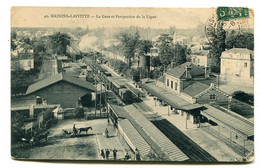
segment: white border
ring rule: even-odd
[[[260,6],[257,0],[229,0],[231,1],[223,0],[214,1],[198,0],[184,0],[180,1],[168,0],[134,0],[130,1],[116,0],[48,0],[8,0],[6,1],[2,1],[1,6],[1,27],[1,46],[1,52],[0,56],[1,64],[0,68],[1,76],[1,109],[0,135],[1,143],[1,162],[3,167],[33,168],[40,167],[53,167],[57,168],[62,167],[62,168],[73,167],[84,167],[88,166],[95,167],[127,167],[131,166],[138,167],[156,167],[160,165],[136,165],[130,164],[126,165],[102,164],[92,164],[84,165],[86,164],[53,163],[17,161],[12,160],[10,157],[10,114],[9,110],[10,106],[10,55],[9,47],[10,27],[10,6],[64,6],[79,7],[77,6],[86,7],[174,7],[191,8],[206,7],[229,6],[243,6],[253,8],[255,13],[255,85],[255,121],[258,121],[259,117],[258,113],[260,104],[259,97],[260,93],[259,84],[258,74],[260,74],[260,70],[258,57],[259,53],[260,28],[259,23],[259,16]],[[253,164],[241,165],[224,165],[224,166],[235,167],[259,167],[260,163],[258,156],[259,148],[259,136],[258,129],[260,128],[258,122],[255,122],[255,147],[256,159]],[[224,167],[221,165],[162,165],[159,167],[172,166],[178,166],[209,167]]]

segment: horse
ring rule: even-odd
[[[91,129],[92,131],[92,127],[85,127],[83,128],[79,128],[78,131],[79,129],[79,134],[84,131],[85,131],[87,135],[88,130]]]

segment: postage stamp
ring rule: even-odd
[[[236,7],[219,7],[218,6],[217,11],[218,20],[229,20],[241,18],[249,18],[249,10],[248,8]]]
[[[249,15],[249,9],[247,8],[238,8],[222,7],[218,7],[210,16],[207,21],[205,27],[205,32],[209,42],[212,43],[215,38],[216,40],[217,29],[220,24],[222,24],[224,29],[226,30],[226,34],[228,35],[232,35],[236,36],[244,32],[247,32],[250,28],[248,21]],[[252,9],[250,14],[253,14]]]

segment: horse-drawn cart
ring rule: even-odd
[[[87,136],[87,134],[90,128],[91,131],[92,129],[92,127],[85,127],[81,128],[77,128],[79,129],[73,128],[73,131],[65,130],[67,129],[62,129],[62,134],[67,137],[76,137],[78,136],[85,135],[80,133],[82,132],[86,132],[85,136],[86,134]]]

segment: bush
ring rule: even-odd
[[[75,112],[76,117],[79,118],[84,118],[84,109],[81,107],[76,107],[74,112]]]
[[[162,77],[162,72],[159,70],[154,69],[156,70],[151,70],[150,73],[150,78],[153,79],[158,79],[161,75]]]
[[[249,105],[254,105],[254,96],[246,93],[242,91],[235,91],[232,95],[233,98],[243,102],[246,103],[251,104]]]
[[[220,72],[220,67],[218,66],[212,66],[211,68],[211,72],[218,73]]]

